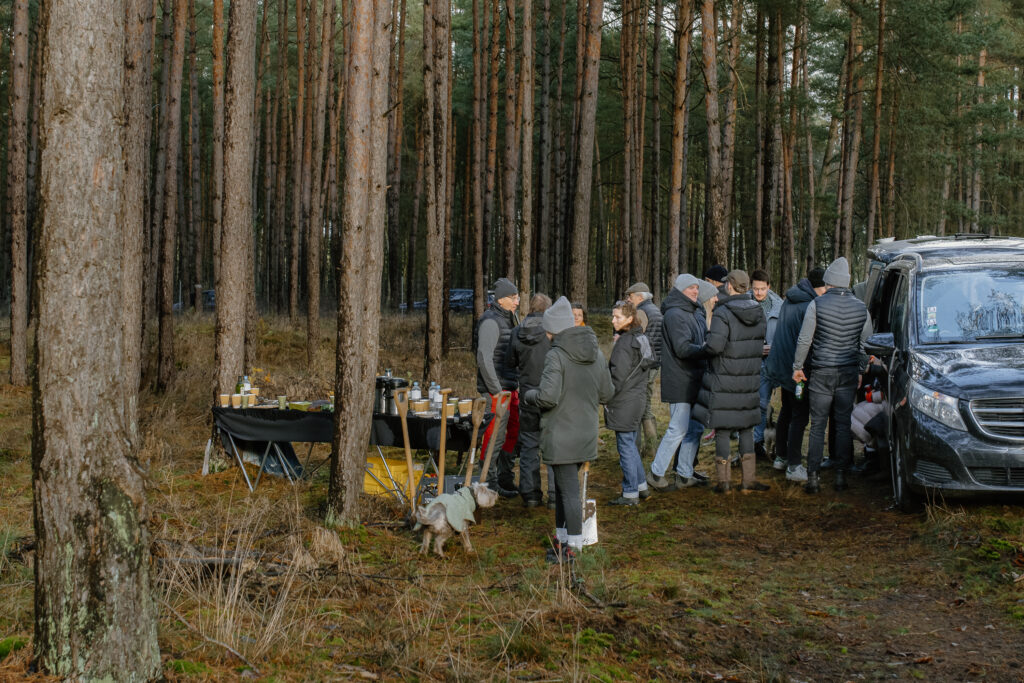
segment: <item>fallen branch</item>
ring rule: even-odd
[[[158,598],[159,602],[166,608],[188,629],[210,643],[226,650],[237,658],[250,668],[255,674],[260,675],[260,671],[243,655],[231,646],[221,641],[211,638],[192,625],[185,617],[172,606],[164,600]]]

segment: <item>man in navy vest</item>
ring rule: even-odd
[[[491,304],[478,321],[474,336],[477,365],[477,389],[487,401],[488,411],[495,412],[497,396],[501,391],[517,392],[518,386],[518,369],[505,362],[512,330],[519,323],[516,313],[520,298],[516,285],[507,278],[498,278],[493,287],[495,301]],[[485,433],[481,446],[481,453],[485,453],[491,439],[495,439],[495,449],[502,449],[492,461],[496,476],[488,476],[488,481],[495,481],[500,494],[509,497],[518,495],[514,480],[514,453],[507,449],[506,439],[509,417],[507,412],[502,420],[492,420]],[[514,395],[513,404],[519,403]],[[510,405],[510,412],[517,406]]]
[[[811,426],[809,438],[806,493],[819,493],[819,472],[824,446],[826,428],[831,408],[836,429],[835,475],[834,486],[838,492],[847,489],[846,474],[853,461],[851,419],[854,401],[861,375],[868,366],[863,344],[873,331],[866,307],[850,290],[850,273],[848,261],[841,256],[829,265],[823,279],[827,290],[808,305],[797,342],[792,378],[794,382],[808,381],[803,366],[807,361],[811,376],[807,384]]]

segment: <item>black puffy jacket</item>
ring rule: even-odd
[[[524,393],[528,390],[539,387],[545,360],[545,355],[550,347],[550,342],[542,325],[544,313],[531,313],[525,317],[517,327],[512,330],[506,359],[507,365],[518,369],[520,391]],[[540,432],[540,408],[520,403],[519,414],[521,431]]]
[[[705,339],[706,325],[702,307],[689,299],[674,287],[663,301],[661,308],[663,316],[662,326],[661,383],[661,401],[668,403],[694,403],[701,384],[701,379],[707,365],[702,348]]]
[[[615,392],[613,397],[605,406],[605,427],[618,432],[632,432],[639,429],[646,402],[646,387],[649,371],[654,365],[655,361],[650,341],[641,330],[639,328],[621,334],[616,341],[608,361],[608,366]]]
[[[770,352],[765,362],[765,371],[769,378],[791,393],[795,391],[795,384],[792,379],[794,358],[798,338],[807,307],[817,296],[809,280],[804,278],[786,292],[785,299],[781,308]]]
[[[710,358],[708,370],[704,374],[693,418],[713,429],[745,429],[760,423],[759,393],[761,361],[767,321],[762,308],[748,293],[724,297],[715,307],[710,328],[704,346]]]
[[[651,344],[657,364],[653,367],[659,367],[661,355],[662,335],[663,316],[657,305],[650,299],[645,299],[637,309],[644,312],[647,317],[648,322],[644,332]]]

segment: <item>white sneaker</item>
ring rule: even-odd
[[[776,457],[773,463],[773,468],[778,471],[786,470],[787,466],[787,461],[780,457]]]
[[[786,472],[786,480],[797,482],[807,482],[807,472],[805,467],[801,464],[794,467],[787,467]]]

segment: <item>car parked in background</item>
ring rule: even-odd
[[[474,291],[472,288],[453,288],[449,290],[449,306],[450,310],[458,312],[472,312]],[[424,299],[413,302],[413,310],[426,310],[427,304],[427,300]],[[488,290],[486,306],[493,303],[493,291]],[[399,310],[405,310],[404,306]]]
[[[868,351],[884,360],[888,368],[889,439],[893,495],[898,508],[914,509],[924,495],[1024,494],[1024,239],[960,235],[952,237],[929,237],[879,243],[869,251],[872,261],[864,296],[876,329],[866,346]]]

